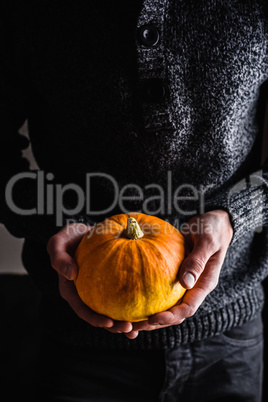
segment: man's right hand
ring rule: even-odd
[[[81,223],[74,223],[64,227],[56,234],[49,239],[47,246],[47,250],[50,257],[52,267],[57,271],[59,278],[59,286],[60,296],[68,302],[71,307],[79,317],[87,322],[92,326],[105,328],[111,332],[116,333],[122,332],[127,333],[132,330],[132,324],[129,322],[125,322],[115,321],[108,317],[96,313],[83,303],[78,294],[73,281],[76,277],[78,273],[78,269],[74,257],[75,251],[83,237],[92,228]]]

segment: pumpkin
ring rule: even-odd
[[[147,319],[151,315],[168,309],[178,303],[186,290],[180,284],[178,280],[178,270],[185,256],[185,246],[183,236],[177,229],[167,222],[156,217],[140,213],[130,213],[112,216],[96,226],[84,235],[76,251],[75,256],[79,270],[75,283],[79,296],[86,305],[96,312],[116,320],[135,322]]]

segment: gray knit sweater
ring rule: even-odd
[[[264,300],[261,282],[268,274],[268,186],[267,163],[261,166],[261,148],[268,75],[267,44],[268,40],[266,0],[203,0],[71,1],[15,1],[0,1],[1,47],[0,79],[1,149],[10,162],[1,160],[1,220],[13,235],[26,238],[23,259],[26,268],[43,290],[42,314],[46,328],[54,336],[68,343],[111,348],[165,348],[215,335],[253,318],[262,308]],[[194,316],[185,320],[181,325],[150,332],[143,332],[134,340],[93,327],[80,320],[60,297],[57,288],[57,275],[50,266],[46,248],[47,239],[72,215],[65,211],[62,222],[57,222],[52,200],[50,206],[44,201],[42,213],[23,216],[12,211],[5,199],[5,186],[15,173],[28,170],[28,164],[20,152],[28,143],[18,132],[24,119],[28,119],[30,140],[35,157],[47,183],[52,186],[75,183],[84,191],[86,173],[96,173],[90,188],[90,208],[85,205],[70,218],[92,224],[110,215],[127,210],[140,210],[160,217],[179,227],[195,214],[214,209],[223,209],[229,212],[234,229],[234,236],[222,268],[218,286],[207,297]],[[38,207],[36,179],[29,178],[17,183],[13,193],[16,205],[28,209]],[[99,172],[113,178],[120,191],[131,183],[124,194],[130,200],[117,201],[109,211],[92,214],[111,205],[115,195],[114,183]],[[64,205],[74,208],[77,200],[73,191],[64,195]]]

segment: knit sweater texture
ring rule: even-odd
[[[264,298],[261,283],[268,274],[268,184],[267,161],[261,165],[262,133],[268,81],[268,63],[267,50],[268,38],[266,5],[264,0],[141,0],[79,1],[41,0],[37,1],[1,0],[0,18],[1,48],[0,79],[1,149],[6,158],[1,158],[1,221],[14,236],[26,238],[23,253],[24,265],[44,294],[41,309],[45,327],[51,336],[69,344],[92,347],[127,349],[163,349],[213,336],[252,319],[263,308]],[[21,151],[29,144],[18,130],[28,118],[29,137],[34,155],[47,183],[65,185],[73,182],[86,192],[86,173],[104,173],[114,178],[120,189],[131,183],[136,185],[128,189],[125,207],[131,211],[149,212],[178,226],[196,214],[215,209],[227,210],[235,233],[222,267],[218,285],[207,297],[196,313],[181,324],[149,332],[141,332],[135,340],[129,340],[122,334],[113,334],[103,329],[95,328],[78,318],[66,302],[59,295],[56,271],[51,268],[46,248],[49,237],[60,229],[53,210],[47,215],[48,204],[44,201],[44,213],[23,216],[12,211],[6,201],[5,189],[9,179],[19,172],[29,171],[29,166]],[[119,202],[107,213],[94,214],[89,211],[104,209],[114,199],[114,187],[111,180],[96,174],[90,189],[90,210],[85,206],[76,214],[64,213],[62,226],[70,217],[76,221],[93,224],[123,210]],[[38,207],[36,180],[29,178],[16,183],[13,194],[16,205],[28,209]],[[74,207],[76,200],[71,191],[63,196],[66,208]],[[170,202],[169,193],[173,194],[180,188],[180,205]],[[161,206],[156,196],[160,187],[166,193]],[[144,189],[144,200],[140,196],[139,188]]]

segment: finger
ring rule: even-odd
[[[131,331],[132,331],[133,327],[131,322],[123,321],[114,321],[114,324],[110,332],[117,333],[127,333]]]
[[[68,280],[63,276],[59,275],[59,288],[62,298],[66,300],[74,311],[79,317],[87,322],[93,326],[98,327],[105,327],[109,328],[112,327],[114,323],[112,319],[110,318],[96,313],[83,303],[78,294],[76,290],[75,286],[73,282]]]
[[[63,276],[67,279],[70,280],[74,280],[76,277],[78,273],[78,268],[75,260],[65,251],[55,251],[55,253],[51,254],[50,257],[51,265],[59,274]]]
[[[140,331],[148,331],[153,330],[158,328],[158,325],[153,325],[149,324],[148,320],[144,321],[142,321],[133,323],[133,330]]]
[[[179,324],[183,322],[184,318],[179,319],[175,316],[174,312],[174,308],[179,306],[174,306],[174,307],[170,309],[167,311],[161,312],[151,316],[148,320],[149,325],[156,328],[153,329],[161,328],[165,326]]]
[[[170,309],[170,311],[173,315],[173,319],[169,321],[172,323],[182,323],[185,318],[192,317],[194,315],[209,293],[209,289],[199,285],[197,281],[196,286],[192,289],[186,293],[181,304]],[[168,321],[163,320],[162,324],[168,324]]]
[[[133,325],[133,329],[138,331],[142,330],[146,330],[146,329],[151,326],[148,324],[148,320],[143,320],[145,321],[134,322]]]
[[[139,333],[138,331],[134,331],[134,330],[130,332],[125,334],[125,336],[129,339],[133,339],[138,338],[136,337],[140,334]]]
[[[149,318],[149,324],[154,324],[157,322],[162,325],[173,325],[182,323],[184,319],[193,316],[199,307],[210,292],[217,286],[221,268],[224,257],[224,253],[219,253],[212,257],[207,265],[205,270],[199,278],[194,288],[186,292],[181,303],[173,307],[167,311],[162,313],[159,313]]]
[[[212,255],[216,253],[218,249],[209,236],[203,236],[197,239],[193,249],[191,252],[183,262],[180,268],[179,273],[179,280],[181,284],[184,288],[189,289],[193,288],[198,279],[203,272],[209,259],[210,259]]]

